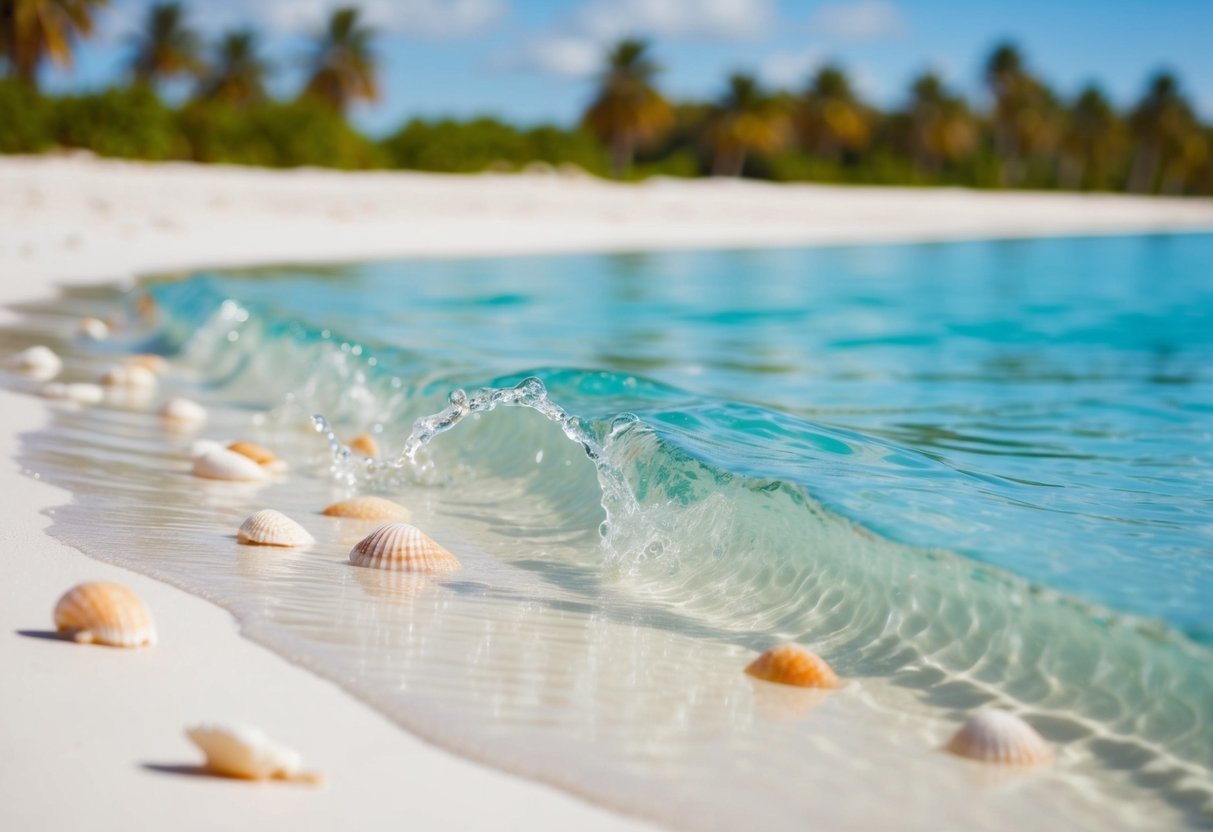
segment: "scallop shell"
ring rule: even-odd
[[[228,445],[227,449],[244,456],[263,466],[272,464],[280,460],[275,453],[269,449],[255,443],[244,441],[237,441]]]
[[[114,365],[105,369],[100,378],[100,383],[105,386],[133,389],[149,389],[155,387],[157,380],[156,375],[150,370],[145,367],[137,365]]]
[[[92,340],[104,340],[110,335],[110,326],[104,321],[94,317],[85,317],[80,322],[78,328],[78,334],[82,337]]]
[[[63,595],[56,604],[54,611],[54,621],[58,631],[69,636],[79,643],[95,643],[118,647],[131,647],[150,646],[156,644],[156,632],[150,613],[137,595],[125,586],[108,582],[88,582],[76,586]]]
[[[374,436],[368,433],[364,433],[350,440],[349,444],[349,448],[353,451],[368,457],[374,458],[379,455],[379,446],[377,441]]]
[[[207,768],[217,774],[240,779],[257,780],[274,779],[299,782],[318,783],[324,778],[319,773],[303,771],[301,756],[295,751],[272,740],[255,727],[239,725],[227,726],[203,724],[186,730],[186,736],[205,753]]]
[[[404,506],[382,497],[368,495],[356,497],[335,503],[325,508],[322,513],[327,516],[367,520],[404,522],[410,518],[410,512]]]
[[[816,655],[797,644],[788,643],[776,646],[766,651],[746,667],[746,673],[756,678],[771,682],[809,688],[833,689],[841,686],[840,680],[827,663]]]
[[[46,346],[36,345],[21,351],[9,357],[5,363],[10,369],[43,381],[52,379],[62,371],[63,363],[59,356]]]
[[[203,406],[191,400],[181,397],[172,397],[164,402],[158,411],[161,418],[166,421],[181,425],[199,425],[207,420],[207,411]]]
[[[974,714],[946,745],[947,750],[957,755],[988,763],[1024,766],[1041,764],[1050,761],[1053,756],[1052,750],[1035,729],[1018,716],[1005,710],[987,709]]]
[[[249,458],[221,447],[216,447],[204,451],[195,458],[192,471],[195,476],[211,479],[241,481],[255,481],[265,479],[267,475],[262,467],[258,465]]]
[[[406,523],[394,523],[380,527],[354,546],[349,555],[350,562],[356,565],[396,571],[433,573],[450,572],[460,568],[460,563],[453,555],[415,527]]]
[[[167,374],[169,370],[169,365],[167,360],[160,355],[152,354],[136,354],[127,358],[124,363],[128,366],[137,366],[142,367],[150,371],[157,376],[163,376]]]
[[[298,523],[282,513],[271,509],[263,509],[249,516],[240,527],[237,534],[238,543],[248,544],[289,547],[306,545],[316,542],[311,534]]]
[[[76,402],[82,404],[97,404],[104,400],[104,391],[100,386],[89,383],[66,383],[52,382],[41,388],[41,394],[47,398]]]

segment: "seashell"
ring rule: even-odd
[[[410,512],[404,506],[382,497],[368,495],[356,497],[335,503],[325,508],[322,513],[327,516],[367,520],[390,521],[402,522],[409,520]]]
[[[154,373],[145,367],[136,365],[113,365],[105,370],[100,377],[100,383],[105,386],[133,389],[149,389],[155,387],[157,379]]]
[[[104,321],[94,317],[85,317],[80,322],[78,328],[78,334],[82,337],[92,340],[100,341],[106,339],[110,333],[110,326]]]
[[[280,460],[273,451],[255,443],[244,441],[237,441],[228,445],[226,449],[242,455],[263,466],[275,463]]]
[[[272,740],[258,729],[243,725],[223,726],[211,724],[202,724],[186,730],[186,735],[206,755],[206,767],[214,773],[229,777],[251,780],[266,780],[273,779],[299,782],[316,783],[323,781],[323,775],[302,770],[302,757],[295,751]]]
[[[6,361],[6,366],[15,371],[43,381],[52,379],[60,373],[64,363],[50,348],[36,344],[9,357]]]
[[[349,555],[350,562],[356,565],[396,571],[434,573],[451,572],[460,568],[460,563],[453,555],[415,527],[405,523],[394,523],[380,527],[354,546]]]
[[[945,746],[947,750],[957,755],[984,762],[1006,765],[1030,766],[1049,762],[1053,756],[1052,750],[1035,729],[1018,716],[1008,711],[995,709],[986,709],[973,715]]]
[[[212,450],[218,449],[222,450],[226,449],[222,442],[211,439],[202,438],[193,440],[186,451],[187,456],[193,460]]]
[[[241,481],[255,481],[265,479],[267,475],[262,467],[243,455],[233,452],[221,447],[214,447],[204,451],[195,458],[192,471],[195,476],[211,479]]]
[[[43,386],[40,392],[45,398],[76,402],[82,404],[97,404],[104,400],[104,390],[98,385],[87,383],[65,383],[53,382]]]
[[[161,418],[168,422],[175,423],[179,425],[199,425],[207,420],[207,411],[203,406],[191,400],[181,397],[172,397],[164,402],[158,412]]]
[[[368,433],[364,433],[349,441],[349,446],[350,450],[367,457],[376,458],[379,454],[379,446],[377,441],[374,436]]]
[[[771,682],[809,688],[833,689],[842,686],[839,678],[825,661],[798,644],[789,643],[770,648],[746,667],[745,672],[753,677]]]
[[[316,542],[311,534],[298,523],[282,513],[271,509],[263,509],[249,516],[240,527],[237,534],[237,541],[244,544],[290,547],[306,545]]]
[[[152,354],[137,354],[129,357],[124,362],[126,366],[137,366],[142,367],[150,371],[157,376],[162,376],[167,375],[169,368],[168,361],[160,355]]]
[[[131,647],[150,646],[156,644],[156,632],[150,613],[137,595],[125,586],[108,582],[87,582],[72,588],[59,599],[54,610],[54,621],[58,631],[69,636],[78,643],[94,643],[118,647]]]

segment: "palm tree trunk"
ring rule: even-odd
[[[1158,155],[1157,148],[1150,142],[1141,147],[1135,158],[1129,178],[1128,189],[1133,192],[1144,193],[1152,191],[1158,168]]]
[[[616,178],[622,178],[631,167],[634,155],[634,141],[631,135],[626,133],[617,134],[611,146],[611,165],[612,175]]]

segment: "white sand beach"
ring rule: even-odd
[[[22,435],[44,422],[43,401],[0,391],[0,477],[9,505],[3,527],[4,579],[0,588],[0,653],[8,670],[0,695],[0,829],[236,828],[327,829],[352,821],[365,828],[626,829],[649,825],[458,757],[417,740],[348,694],[241,637],[229,613],[167,585],[94,560],[46,536],[47,514],[71,498],[16,463]],[[588,178],[536,174],[461,176],[269,170],[121,162],[75,156],[50,158],[0,157],[0,306],[52,295],[59,285],[133,279],[142,275],[211,266],[640,249],[783,246],[830,243],[1213,230],[1213,201],[1122,196],[798,186],[712,180],[612,184]],[[329,778],[323,789],[276,784],[261,787],[180,773],[201,760],[181,732],[186,724],[207,719],[251,721],[299,751]],[[72,584],[89,579],[121,580],[141,594],[157,616],[162,643],[153,650],[133,652],[83,648],[46,638],[55,599]]]

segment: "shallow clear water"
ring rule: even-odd
[[[335,680],[413,730],[451,747],[678,826],[729,829],[757,818],[777,829],[816,819],[823,828],[883,824],[1006,827],[1024,802],[1070,826],[1213,825],[1213,687],[1209,497],[1213,395],[1213,237],[1194,236],[387,264],[205,275],[152,285],[161,318],[103,346],[57,342],[81,314],[132,300],[113,292],[80,294],[32,311],[24,333],[69,352],[69,374],[88,377],[109,351],[156,349],[174,357],[174,376],[152,399],[63,412],[27,452],[30,467],[74,490],[80,502],[58,513],[54,532],[96,554],[172,581],[232,608],[250,635]],[[366,489],[391,493],[465,562],[454,579],[404,582],[344,564],[347,549],[365,530],[314,515],[333,497]],[[233,488],[188,477],[187,437],[164,432],[146,409],[173,390],[202,400],[213,410],[206,436],[265,440],[291,459],[291,476],[256,488]],[[937,752],[950,729],[976,706],[994,703],[1023,712],[1061,751],[1049,772],[974,786],[972,767]],[[563,431],[533,411],[513,408],[470,416],[419,451],[420,466],[386,464],[403,451],[414,419],[442,410],[452,388],[512,384],[532,374],[571,416]],[[806,699],[750,681],[738,672],[754,651],[788,638],[812,645],[851,683],[836,695]],[[241,517],[268,504],[295,514],[321,541],[307,551],[266,556],[230,540]],[[342,436],[378,431],[382,463],[332,457],[309,423],[321,411]],[[565,433],[585,438],[599,468]],[[864,796],[875,786],[890,797],[878,806]]]

